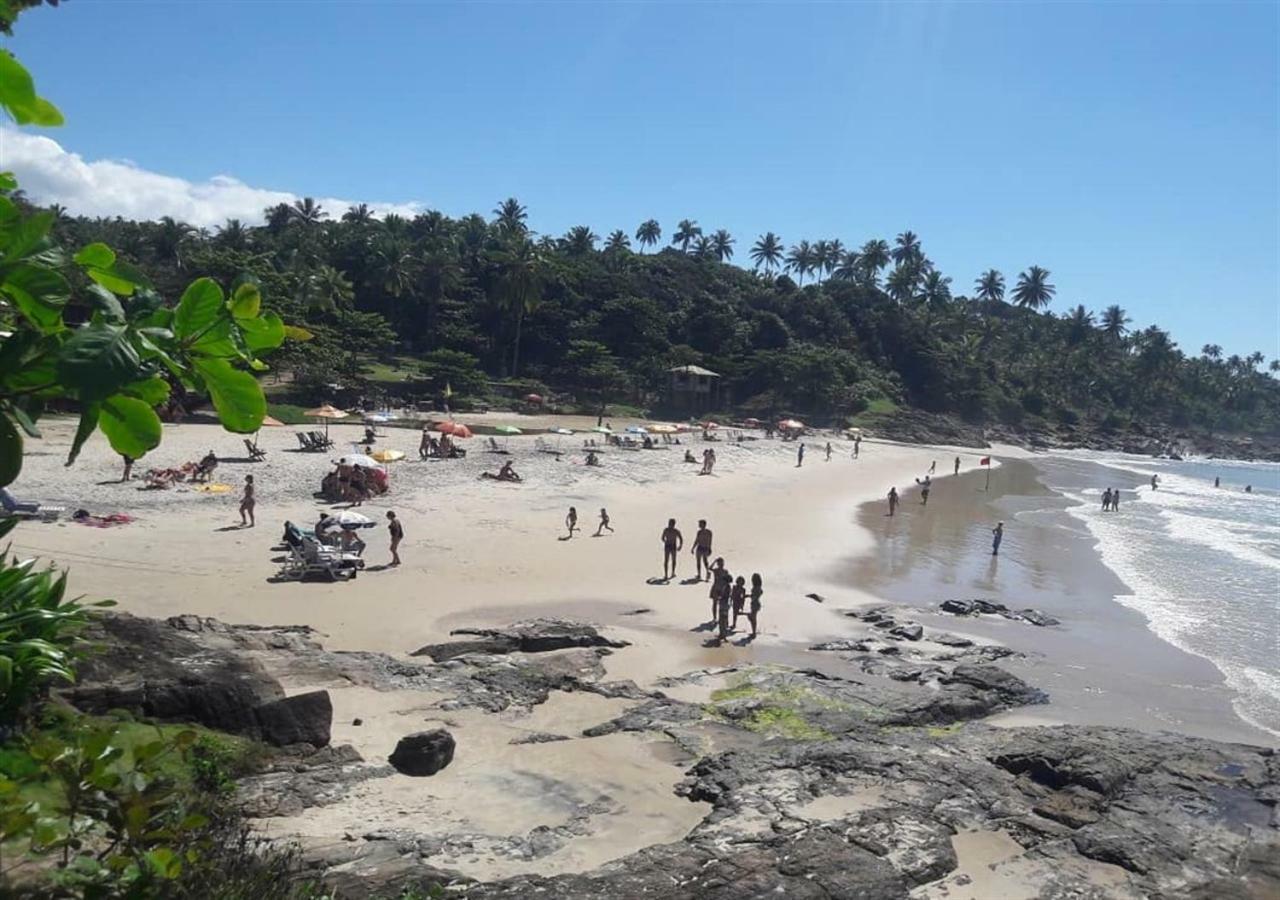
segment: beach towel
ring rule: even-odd
[[[200,484],[195,486],[195,490],[206,493],[217,494],[229,493],[232,489],[231,485],[220,483],[208,483],[206,484]]]
[[[135,520],[127,514],[108,514],[100,516],[89,514],[83,510],[78,510],[72,517],[77,523],[93,527],[105,528],[128,524]]]

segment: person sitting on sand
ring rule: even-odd
[[[372,445],[376,439],[376,434],[374,428],[366,425],[365,430],[364,444],[367,446]]]
[[[707,526],[706,520],[699,520],[694,543],[691,553],[695,556],[696,574],[698,582],[702,580],[704,567],[706,572],[706,579],[710,579],[712,575],[710,561],[712,549],[713,533]]]
[[[254,475],[246,475],[244,491],[239,508],[242,526],[254,527],[256,523],[254,513],[256,503],[255,494]]]
[[[576,507],[570,506],[565,521],[568,532],[567,539],[571,539],[577,527],[577,516]]]
[[[738,576],[732,588],[731,595],[731,599],[733,611],[733,629],[736,630],[739,617],[744,614],[744,609],[747,595],[744,576]]]
[[[515,472],[511,460],[504,463],[496,474],[485,472],[479,476],[483,479],[517,483],[521,482],[522,478]]]
[[[606,508],[601,508],[598,529],[594,536],[601,536],[602,532],[607,530],[611,535],[614,531],[610,524],[610,518]]]
[[[751,627],[751,637],[756,638],[758,631],[758,615],[761,608],[761,598],[763,594],[762,579],[760,573],[754,573],[752,577],[752,585],[750,593],[750,606],[747,614]]]
[[[586,465],[591,466],[600,466],[601,464],[598,455],[593,449],[587,452]]]
[[[218,464],[218,459],[214,451],[210,450],[201,460],[196,467],[193,473],[193,480],[200,481],[208,481],[212,475]]]
[[[895,515],[899,500],[896,487],[891,487],[888,496],[889,511],[888,515],[891,517]]]
[[[661,539],[664,549],[664,579],[669,580],[675,578],[677,563],[677,555],[683,546],[683,536],[676,526],[676,521],[673,517],[661,534]]]
[[[697,461],[690,449],[686,448],[684,455],[684,463],[696,463]]]

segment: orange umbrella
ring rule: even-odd
[[[781,430],[793,430],[800,431],[806,429],[804,423],[794,419],[786,419],[778,422],[778,428]]]
[[[438,423],[436,427],[442,434],[446,434],[456,438],[469,438],[473,436],[472,432],[466,425],[450,421]]]

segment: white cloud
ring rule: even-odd
[[[14,171],[20,186],[35,202],[60,205],[75,215],[149,220],[167,216],[201,227],[221,226],[227,218],[237,218],[248,223],[260,223],[267,206],[298,200],[300,195],[250,186],[229,175],[218,175],[199,183],[142,169],[132,162],[107,160],[86,161],[50,138],[0,126],[0,170]],[[379,217],[391,212],[410,217],[423,210],[421,203],[368,203]],[[334,217],[354,203],[335,198],[315,198]]]

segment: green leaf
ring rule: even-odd
[[[227,430],[237,433],[248,434],[258,430],[266,413],[266,400],[256,380],[249,373],[234,369],[226,360],[198,357],[193,360],[193,365],[203,378],[221,422]]]
[[[8,407],[8,411],[11,415],[19,427],[29,436],[35,438],[41,438],[41,435],[32,417],[22,408],[17,403],[22,401],[20,398],[11,403]],[[44,406],[40,402],[39,407]]]
[[[118,393],[102,402],[99,426],[116,452],[136,459],[140,458],[160,444],[162,436],[162,425],[153,408],[142,400]]]
[[[212,279],[206,277],[195,280],[185,291],[175,312],[173,323],[173,330],[180,339],[187,340],[193,338],[213,324],[222,312],[223,306],[223,291]]]
[[[77,391],[82,399],[100,399],[110,395],[123,385],[138,378],[140,374],[141,361],[124,327],[104,323],[87,325],[77,330],[64,344],[57,368],[58,377],[64,384]]]
[[[139,288],[150,288],[150,281],[142,271],[122,260],[116,260],[110,267],[88,267],[85,272],[95,282],[113,293],[125,296],[132,296]]]
[[[99,417],[99,404],[90,402],[82,405],[81,414],[76,433],[65,465],[69,466],[73,464],[80,452],[83,445],[96,429]]]
[[[257,285],[247,282],[239,285],[235,290],[229,303],[229,307],[232,314],[236,319],[252,319],[258,317],[261,306],[261,294]]]
[[[36,95],[33,81],[28,71],[7,51],[0,51],[0,103],[10,114],[17,124],[32,124],[46,126],[55,126],[63,124],[63,119],[56,107]]]
[[[115,294],[98,284],[93,284],[88,286],[87,292],[91,305],[101,312],[109,320],[118,323],[123,323],[125,319],[124,309]]]
[[[20,263],[5,268],[0,291],[13,300],[20,311],[35,326],[46,333],[60,329],[62,324],[61,311],[70,295],[70,288],[64,277],[54,270],[25,263]]]
[[[5,415],[0,412],[0,487],[6,486],[16,479],[22,468],[23,444],[21,436],[11,420]]]
[[[13,191],[17,189],[17,179],[11,171],[0,172],[0,191]]]
[[[250,351],[256,352],[274,349],[278,347],[283,343],[286,333],[286,327],[278,315],[274,313],[267,313],[258,319],[236,320],[243,334],[246,345]]]
[[[284,328],[286,338],[293,341],[302,342],[306,342],[314,339],[314,334],[306,329],[298,326],[290,325],[285,325]]]
[[[109,246],[100,242],[96,242],[83,247],[73,258],[76,263],[82,266],[101,268],[109,268],[114,264],[116,256]]]
[[[202,332],[198,340],[191,345],[191,351],[204,356],[225,358],[237,356],[241,350],[233,339],[232,332],[232,320],[223,318]]]
[[[161,376],[156,376],[134,382],[124,386],[120,392],[141,400],[153,407],[160,405],[168,399],[170,392],[170,385]]]
[[[53,213],[46,212],[24,217],[15,229],[6,236],[10,239],[5,250],[4,261],[14,261],[25,257],[40,245],[52,226],[54,219]]]

